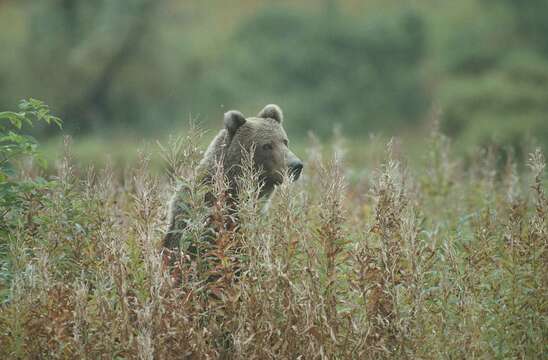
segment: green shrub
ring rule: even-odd
[[[22,160],[38,162],[38,168],[44,164],[42,159],[39,155],[37,142],[30,136],[20,133],[24,127],[32,127],[34,123],[39,122],[61,126],[61,119],[51,115],[48,106],[37,99],[21,100],[19,112],[6,111],[0,113],[0,301],[5,300],[7,293],[7,283],[11,277],[12,273],[10,266],[6,265],[10,260],[7,255],[10,244],[10,239],[13,240],[14,232],[22,223],[34,221],[27,216],[30,208],[37,205],[34,200],[42,197],[46,191],[54,186],[55,182],[47,180],[41,177],[20,177]]]
[[[61,123],[60,119],[50,114],[49,107],[39,100],[33,99],[21,101],[20,106],[21,112],[12,112],[10,111],[0,112],[0,207],[5,211],[3,220],[5,227],[7,214],[16,209],[20,204],[22,197],[27,193],[41,187],[47,183],[43,178],[39,178],[29,181],[21,181],[17,179],[16,168],[16,163],[24,157],[30,158],[38,161],[40,165],[44,164],[37,150],[37,143],[33,137],[26,135],[20,133],[24,125],[32,127],[34,123],[42,121],[48,124],[55,124],[60,127]]]

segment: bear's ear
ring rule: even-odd
[[[233,110],[226,112],[224,115],[224,123],[225,127],[230,135],[234,135],[238,128],[243,125],[246,121],[246,120],[242,113],[238,111],[234,110]]]
[[[259,112],[258,117],[261,118],[268,118],[273,119],[280,123],[283,121],[283,115],[282,111],[280,107],[274,104],[270,104],[266,106]]]

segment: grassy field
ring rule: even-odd
[[[222,195],[226,185],[220,175],[212,190],[220,199],[213,208],[206,207],[201,196],[203,189],[194,182],[193,171],[201,155],[203,141],[194,133],[136,154],[136,165],[121,170],[109,163],[102,168],[77,168],[68,142],[53,178],[21,194],[16,207],[3,209],[0,279],[0,358],[140,358],[144,359],[199,358],[411,358],[544,358],[547,354],[547,200],[543,181],[545,161],[541,151],[531,152],[527,164],[518,164],[510,157],[502,164],[493,150],[480,151],[466,165],[453,154],[447,138],[435,131],[425,136],[422,160],[408,163],[406,147],[395,142],[368,147],[367,156],[351,160],[343,138],[327,148],[313,138],[306,147],[305,172],[301,180],[279,187],[264,212],[252,169],[248,169],[238,204],[239,227],[234,230],[226,227],[229,215]],[[193,218],[182,237],[200,244],[205,225],[216,229],[214,244],[202,244],[203,256],[196,259],[184,255],[173,269],[163,265],[161,243],[166,227],[167,202],[174,188],[181,181],[193,189],[191,202]],[[21,183],[35,179],[40,174],[35,167],[21,164],[13,176]],[[163,172],[150,170],[150,158],[161,159]],[[214,224],[204,225],[208,215]]]

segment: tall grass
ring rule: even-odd
[[[53,185],[30,193],[2,244],[1,270],[4,299],[0,311],[0,358],[132,358],[153,359],[188,358],[426,358],[541,358],[547,354],[547,202],[543,180],[545,161],[540,151],[532,153],[526,168],[509,161],[504,168],[497,167],[495,157],[481,155],[466,168],[452,157],[449,140],[434,131],[422,165],[409,168],[391,141],[384,152],[370,156],[379,163],[364,164],[368,173],[350,183],[345,179],[344,142],[339,142],[328,158],[318,141],[312,141],[302,180],[281,184],[267,204],[260,200],[256,174],[249,160],[243,164],[239,201],[235,204],[227,197],[225,176],[219,170],[209,191],[215,194],[212,206],[204,202],[202,184],[196,180],[195,166],[200,157],[195,131],[186,138],[174,139],[160,149],[166,164],[166,176],[151,175],[148,152],[141,152],[139,165],[120,178],[108,164],[103,170],[75,168],[68,142]],[[167,204],[172,192],[182,184],[190,190],[186,194],[190,217],[181,232],[182,240],[201,245],[200,256],[193,256],[184,245],[172,264],[165,264],[160,243],[167,226]],[[21,181],[33,173],[20,171]]]

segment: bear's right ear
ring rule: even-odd
[[[242,113],[238,111],[234,110],[233,110],[226,112],[224,115],[224,124],[230,136],[233,136],[239,127],[243,125],[246,121],[246,120]]]

